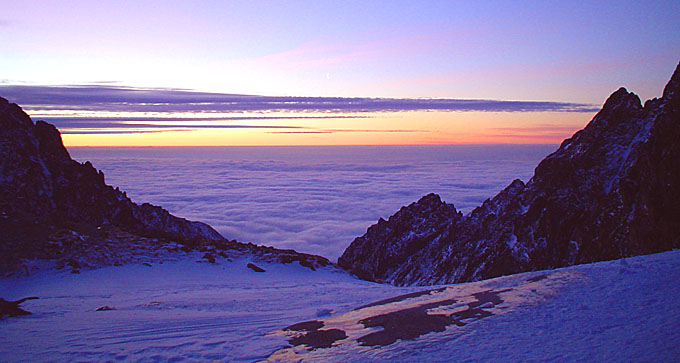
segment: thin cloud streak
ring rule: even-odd
[[[99,135],[101,134],[108,135],[131,134],[141,134],[160,133],[170,131],[192,131],[191,129],[169,130],[98,130],[76,129],[65,129],[59,131],[63,135],[91,135],[95,134]]]
[[[266,132],[269,134],[330,134],[334,133],[331,131],[318,130],[314,131],[290,131],[270,132]]]
[[[374,129],[330,129],[325,131],[341,133],[344,132],[374,133],[373,132],[381,133],[379,132],[398,133],[403,133],[426,132],[430,132],[426,130],[418,130],[396,129],[388,130]]]
[[[100,125],[98,124],[91,127],[75,128],[59,128],[62,134],[78,135],[91,134],[134,134],[159,132],[180,132],[195,131],[198,129],[298,129],[304,127],[294,126],[279,126],[257,125],[194,125],[185,127],[181,127],[170,125],[152,125],[144,124],[136,125],[114,124],[106,124]]]
[[[58,129],[85,128],[186,128],[197,129],[201,128],[218,129],[299,129],[305,127],[299,126],[277,125],[252,125],[230,124],[229,125],[215,124],[184,125],[180,124],[153,124],[139,123],[117,122],[103,122],[87,119],[81,121],[54,122],[54,120],[50,120]]]
[[[134,112],[192,112],[196,113],[282,111],[311,112],[389,112],[412,111],[478,111],[501,112],[594,112],[598,108],[592,105],[575,103],[540,101],[515,101],[472,99],[386,98],[306,97],[283,97],[196,92],[182,89],[151,89],[127,87],[99,86],[42,86],[8,85],[0,87],[0,94],[14,102],[21,104],[28,108],[50,110],[64,109],[82,111]]]
[[[519,140],[532,140],[536,141],[540,139],[553,141],[562,139],[567,135],[572,134],[580,128],[580,126],[569,126],[547,125],[537,125],[530,127],[501,127],[488,129],[493,132],[486,136],[492,139]]]
[[[571,126],[549,125],[537,125],[530,127],[502,127],[492,128],[494,131],[511,133],[515,132],[522,133],[530,132],[537,133],[572,133],[579,129],[579,126]]]
[[[426,133],[430,131],[425,130],[382,130],[376,129],[372,130],[368,129],[325,129],[323,130],[297,131],[276,131],[268,132],[268,134],[322,134],[345,133]]]
[[[323,116],[246,116],[224,117],[81,117],[63,117],[43,116],[38,113],[33,113],[33,117],[39,118],[43,120],[54,122],[70,122],[77,123],[82,122],[86,123],[93,122],[103,122],[107,121],[116,122],[144,122],[165,121],[169,122],[186,121],[203,121],[210,122],[233,121],[262,120],[289,120],[326,119],[349,119],[370,118],[373,116],[355,116],[345,115]]]

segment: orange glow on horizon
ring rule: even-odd
[[[449,112],[431,111],[427,112],[388,112],[354,115],[362,118],[315,119],[301,118],[266,120],[233,121],[230,128],[201,128],[192,128],[201,122],[167,122],[168,127],[158,128],[135,127],[135,123],[130,123],[129,128],[103,129],[99,132],[95,129],[62,129],[64,145],[71,147],[84,146],[313,146],[350,145],[404,145],[427,144],[557,144],[583,127],[592,117],[591,113],[549,112]],[[229,121],[211,124],[229,125]],[[68,133],[73,131],[89,133]]]

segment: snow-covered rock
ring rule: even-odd
[[[540,163],[528,183],[517,180],[493,198],[486,201],[468,215],[462,216],[451,206],[429,195],[428,211],[447,211],[423,213],[419,202],[406,207],[386,221],[381,221],[370,227],[365,235],[354,240],[338,261],[339,265],[361,277],[375,281],[386,281],[397,285],[420,284],[424,285],[478,280],[526,271],[546,269],[664,251],[680,246],[680,64],[665,89],[662,98],[650,100],[642,106],[638,96],[621,88],[611,95],[601,110],[585,128],[563,142],[559,148]],[[401,214],[415,214],[418,218],[401,218]]]

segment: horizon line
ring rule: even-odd
[[[152,145],[136,146],[132,145],[116,146],[96,145],[98,146],[84,145],[70,146],[64,145],[67,149],[70,148],[239,148],[262,147],[321,147],[374,147],[415,146],[529,146],[536,145],[534,146],[560,145],[563,140],[557,143],[550,142],[544,143],[432,143],[424,144],[420,143],[414,144],[330,144],[316,144],[312,145],[308,144],[290,145],[286,144],[272,145],[257,144],[251,145]]]

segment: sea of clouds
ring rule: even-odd
[[[541,159],[556,149],[556,145],[438,145],[434,146],[269,147],[235,147],[69,148],[72,158],[82,162],[88,160],[104,172],[108,184],[120,187],[137,203],[147,202],[162,206],[177,216],[208,223],[229,239],[268,245],[321,255],[335,261],[354,238],[361,235],[381,217],[386,219],[401,207],[416,201],[425,194],[434,192],[466,213],[507,186],[512,180],[518,178],[526,182]]]

